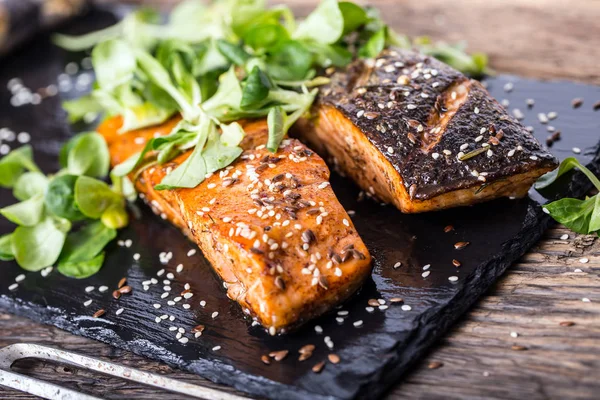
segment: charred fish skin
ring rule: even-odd
[[[195,188],[158,191],[154,188],[170,170],[177,167],[189,156],[189,152],[180,155],[168,163],[147,168],[133,176],[138,191],[155,213],[175,224],[192,240],[197,243],[226,288],[228,297],[236,302],[272,334],[288,332],[339,304],[356,292],[371,272],[371,257],[347,213],[337,199],[328,181],[330,174],[327,164],[317,155],[296,139],[284,139],[277,153],[271,153],[265,147],[268,131],[265,121],[242,122],[246,134],[241,146],[244,151],[240,157],[228,167],[213,174]],[[178,119],[171,120],[160,126],[116,135],[121,123],[118,117],[105,121],[98,130],[107,140],[113,165],[120,163],[143,148],[145,141],[155,136],[168,134]]]
[[[356,180],[363,189],[388,202],[394,203],[402,212],[419,212],[470,204],[498,197],[523,197],[536,178],[557,166],[557,160],[542,147],[533,136],[494,99],[481,84],[433,58],[416,52],[391,48],[384,50],[376,60],[358,60],[345,69],[332,72],[330,84],[322,89],[315,111],[317,115],[311,122],[303,121],[296,134],[305,139],[317,150],[323,150],[335,158],[343,172]],[[330,135],[347,135],[334,146],[320,124],[334,130]],[[370,149],[356,150],[352,146],[362,146]],[[352,161],[343,153],[351,154]],[[380,171],[368,171],[377,167]]]

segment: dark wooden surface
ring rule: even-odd
[[[509,271],[424,360],[418,362],[411,373],[388,394],[391,399],[485,399],[533,399],[597,398],[600,388],[600,243],[596,237],[577,235],[558,227],[547,232],[545,239]],[[492,67],[500,71],[541,78],[562,78],[600,84],[600,48],[596,42],[600,35],[600,1],[573,2],[549,0],[528,1],[522,0],[491,1],[457,0],[450,3],[439,0],[403,1],[370,1],[381,8],[384,16],[398,31],[414,35],[426,34],[438,39],[468,41],[471,49],[490,53]],[[46,344],[121,363],[202,385],[215,386],[201,378],[102,344],[0,312],[0,346],[20,342]],[[172,395],[119,380],[100,377],[56,365],[27,360],[18,363],[15,368],[22,372],[107,398],[147,398],[174,399]],[[0,399],[29,399],[33,397],[0,388]],[[314,1],[289,1],[301,15],[311,8]],[[442,362],[443,367],[429,369],[431,362]],[[510,350],[513,345],[524,346],[527,350]],[[575,322],[572,326],[560,326],[565,321]],[[589,258],[589,263],[580,263],[583,257]],[[570,235],[566,241],[559,238],[564,234]],[[512,337],[510,332],[518,332],[518,337]],[[600,99],[585,99],[587,103]]]

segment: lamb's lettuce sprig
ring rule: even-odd
[[[0,185],[12,189],[14,197],[20,202],[0,209],[0,214],[18,226],[12,233],[0,237],[0,260],[15,260],[24,270],[37,271],[56,263],[58,270],[65,275],[78,278],[84,278],[97,272],[102,265],[104,257],[103,249],[116,235],[117,230],[127,225],[128,215],[125,209],[125,193],[122,185],[111,187],[100,179],[106,177],[109,169],[109,155],[107,146],[103,138],[95,132],[78,134],[65,144],[59,157],[62,168],[56,174],[45,176],[34,162],[31,146],[24,146],[13,151],[0,160]]]
[[[595,233],[600,235],[600,194],[596,194],[583,200],[572,198],[564,198],[548,203],[543,206],[544,211],[557,221],[577,233],[586,234]],[[594,175],[591,171],[580,163],[576,158],[568,157],[562,161],[558,168],[546,174],[539,178],[535,185],[536,189],[541,190],[546,188],[552,184],[563,175],[571,170],[576,169],[583,173],[590,181],[596,190],[600,192],[600,179]]]
[[[318,73],[325,68],[347,66],[355,57],[374,58],[387,46],[411,47],[416,45],[458,67],[474,74],[486,64],[475,61],[458,48],[437,47],[423,40],[412,42],[386,26],[375,9],[362,7],[351,2],[334,0],[324,0],[303,20],[297,22],[292,12],[285,6],[266,7],[264,0],[219,0],[205,6],[199,1],[189,0],[176,7],[164,24],[158,23],[157,15],[147,10],[134,12],[112,27],[80,37],[56,36],[56,43],[70,50],[92,49],[92,62],[98,79],[90,96],[64,104],[72,120],[96,112],[100,106],[107,115],[122,115],[122,132],[159,124],[179,112],[183,120],[165,137],[148,141],[144,149],[114,169],[114,175],[123,177],[145,166],[165,163],[186,150],[193,149],[189,158],[165,177],[156,189],[192,187],[203,181],[203,176],[228,165],[241,153],[242,128],[234,122],[239,119],[266,117],[269,129],[267,148],[274,153],[289,129],[311,106],[317,93],[317,87],[329,81]],[[236,132],[226,140],[222,139],[224,132]]]

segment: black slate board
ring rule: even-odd
[[[174,228],[141,206],[142,217],[120,233],[119,240],[133,239],[131,248],[110,245],[104,268],[94,277],[81,281],[64,278],[55,271],[45,278],[38,273],[30,273],[14,292],[7,288],[22,271],[13,263],[2,263],[0,270],[0,307],[11,312],[159,360],[255,395],[278,399],[375,398],[398,379],[497,278],[538,240],[551,221],[538,204],[544,198],[534,191],[529,199],[496,201],[472,207],[419,215],[402,215],[396,209],[369,201],[357,202],[358,189],[350,182],[334,174],[332,181],[334,190],[345,208],[357,211],[353,221],[374,257],[374,272],[361,291],[340,309],[350,311],[343,323],[337,323],[333,312],[284,337],[269,338],[259,327],[251,327],[238,306],[226,298],[222,285],[200,253],[187,257],[187,251],[196,247]],[[578,157],[599,172],[600,112],[593,111],[592,104],[600,99],[600,88],[565,82],[542,82],[507,76],[486,79],[492,95],[511,102],[509,108],[519,108],[525,115],[524,124],[533,126],[537,137],[543,142],[548,135],[547,126],[552,125],[562,132],[562,139],[551,148],[560,159],[572,154],[573,146],[583,149]],[[40,105],[12,108],[7,83],[12,77],[20,77],[28,87],[37,88],[53,84],[68,62],[81,60],[81,55],[69,54],[50,45],[47,38],[41,37],[32,45],[0,63],[0,126],[31,133],[37,161],[47,171],[57,170],[56,154],[64,141],[84,126],[68,127],[58,96],[44,99]],[[182,308],[183,301],[172,307],[160,298],[163,284],[153,285],[149,291],[143,291],[141,282],[156,276],[156,272],[164,266],[158,260],[161,251],[172,251],[174,256],[165,268],[174,274],[176,264],[183,263],[186,268],[172,281],[173,293],[179,293],[187,281],[195,294],[187,303],[193,305],[188,311]],[[557,192],[545,195],[552,197],[557,195],[582,196],[590,187],[583,178],[571,175],[562,180]],[[413,310],[405,311],[398,305],[370,313],[365,310],[368,299],[402,297]],[[188,331],[197,324],[207,325],[204,334],[184,345],[176,341],[168,326],[184,327]],[[111,22],[112,15],[96,11],[89,18],[70,27],[71,32],[82,31]],[[109,294],[124,275],[134,288],[134,294],[115,302]],[[290,349],[290,354],[283,362],[263,365],[260,355],[282,349]],[[312,373],[311,367],[331,352],[338,354],[343,361],[337,365],[328,364],[320,374]],[[317,346],[312,359],[297,362],[297,350],[308,342]],[[546,125],[539,124],[536,113],[556,111],[560,117]],[[108,292],[84,292],[85,286],[109,286]],[[1,190],[0,206],[14,201],[7,190]],[[584,97],[585,103],[578,109],[571,108],[571,98]],[[155,317],[164,314],[173,315],[176,319],[155,324]],[[453,243],[467,240],[472,244],[460,251],[454,249]],[[0,234],[13,230],[8,222],[1,220]],[[90,316],[101,307],[108,313],[97,320]],[[430,277],[422,278],[422,266],[431,264]],[[323,341],[329,335],[335,346],[330,352]],[[507,82],[514,82],[514,90],[508,94],[503,88]],[[535,98],[535,105],[529,110],[525,102],[527,98]],[[443,228],[450,223],[456,230],[445,234]],[[458,270],[450,261],[455,258],[463,263]],[[64,97],[78,95],[74,89],[60,95]],[[447,278],[453,275],[460,277],[454,285]],[[325,332],[317,334],[313,328],[319,324]],[[133,261],[133,253],[142,254],[138,263]],[[82,304],[87,298],[94,301],[88,308]],[[164,307],[155,311],[152,303],[161,303]],[[398,269],[391,268],[398,260],[404,265]],[[126,310],[118,317],[115,312],[120,306]],[[352,325],[357,319],[364,322],[360,328]],[[220,313],[214,320],[211,315],[215,310]],[[208,302],[204,308],[199,305],[201,300]]]

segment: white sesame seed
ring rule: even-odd
[[[589,259],[584,257],[584,258],[579,259],[579,262],[584,264],[589,262]]]
[[[513,331],[513,332],[510,333],[510,336],[514,338],[517,338],[519,336],[518,333]]]
[[[160,309],[161,308],[161,304],[156,303],[154,305],[153,303],[153,307],[156,309]]]
[[[413,104],[408,104],[406,108],[409,110],[413,110],[417,108],[417,106]]]
[[[163,294],[162,292],[161,299],[163,299],[169,296],[171,294],[168,292],[164,292]]]
[[[423,271],[427,271],[431,266],[431,264],[427,264],[422,267]]]
[[[546,207],[542,208],[543,212],[547,214],[550,214],[550,211],[546,208],[544,208]]]
[[[183,344],[184,344],[188,343],[189,339],[187,337],[183,337],[177,340],[179,341],[179,342]]]
[[[588,298],[582,298],[582,301],[585,302],[590,302],[592,301]]]
[[[345,217],[342,222],[343,222],[344,225],[348,227],[350,226],[349,222]]]
[[[15,278],[15,282],[18,282],[16,283],[23,281],[25,279],[25,275],[23,274],[21,274],[16,277]]]
[[[336,267],[334,271],[334,275],[338,277],[341,277],[342,275],[342,270],[338,267]]]
[[[503,88],[505,92],[511,92],[513,90],[514,86],[512,82],[509,82],[505,84]]]
[[[422,273],[422,277],[425,278],[429,276],[431,272],[432,271],[426,271]]]
[[[168,279],[174,279],[175,277],[173,273],[168,273],[167,276]]]
[[[538,160],[538,157],[534,155],[533,155],[529,157],[530,159],[535,161]]]
[[[401,308],[404,311],[409,311],[413,308],[409,305],[402,305]]]
[[[196,249],[192,249],[187,252],[187,256],[190,257],[196,254]]]
[[[12,284],[7,288],[11,291],[16,290],[19,286],[19,284],[18,283],[14,283]]]
[[[92,304],[92,299],[88,299],[90,300],[86,300],[83,304],[86,308],[87,307]]]
[[[387,152],[390,154],[393,154],[394,153],[394,149],[390,146],[387,148]]]
[[[439,153],[435,152],[433,154],[432,152],[432,157],[435,161],[436,160],[440,157]]]
[[[161,276],[165,273],[165,269],[162,269],[160,270],[155,274],[160,277]]]
[[[560,239],[563,240],[567,240],[569,239],[569,235],[568,234],[565,234],[561,235]]]
[[[319,334],[323,333],[323,329],[320,325],[316,325],[314,328],[315,332],[318,334]]]
[[[141,257],[139,253],[135,253],[133,256],[133,259],[136,261],[138,261],[140,258]]]
[[[475,107],[474,112],[475,114],[479,114],[479,108],[477,107]]]
[[[107,291],[108,289],[108,287],[106,286],[100,286],[98,290],[99,290],[99,292],[103,293]]]
[[[205,307],[206,306],[206,302],[205,300],[201,300],[199,304],[200,304],[201,307]]]
[[[451,276],[447,279],[451,282],[455,282],[458,281],[459,278],[456,276]]]
[[[552,111],[547,114],[547,116],[549,120],[553,120],[557,118],[558,116],[558,114],[556,112]]]
[[[124,310],[124,308],[118,308],[120,309],[116,310],[115,314],[118,315],[122,314]]]
[[[212,348],[213,351],[217,351],[221,349],[221,346],[216,346]]]
[[[155,322],[157,323],[159,323],[163,320],[159,317],[155,317]]]
[[[540,123],[544,124],[548,123],[548,118],[546,114],[542,113],[538,113],[538,119]]]
[[[355,327],[359,327],[363,325],[363,321],[362,320],[358,320],[353,323],[353,324]]]
[[[577,147],[573,147],[572,149],[573,153],[578,154],[582,153],[581,152],[581,149]]]
[[[212,313],[211,317],[214,319],[220,314],[216,311]]]
[[[185,309],[190,309],[191,305],[189,304],[184,304],[181,306]]]
[[[581,273],[584,271],[582,269],[578,268],[573,271],[576,273]]]
[[[89,293],[95,290],[95,287],[93,286],[88,286],[84,289],[86,293]]]
[[[190,299],[189,298],[193,297],[193,293],[189,292],[187,293],[186,293],[182,296],[186,299]]]

